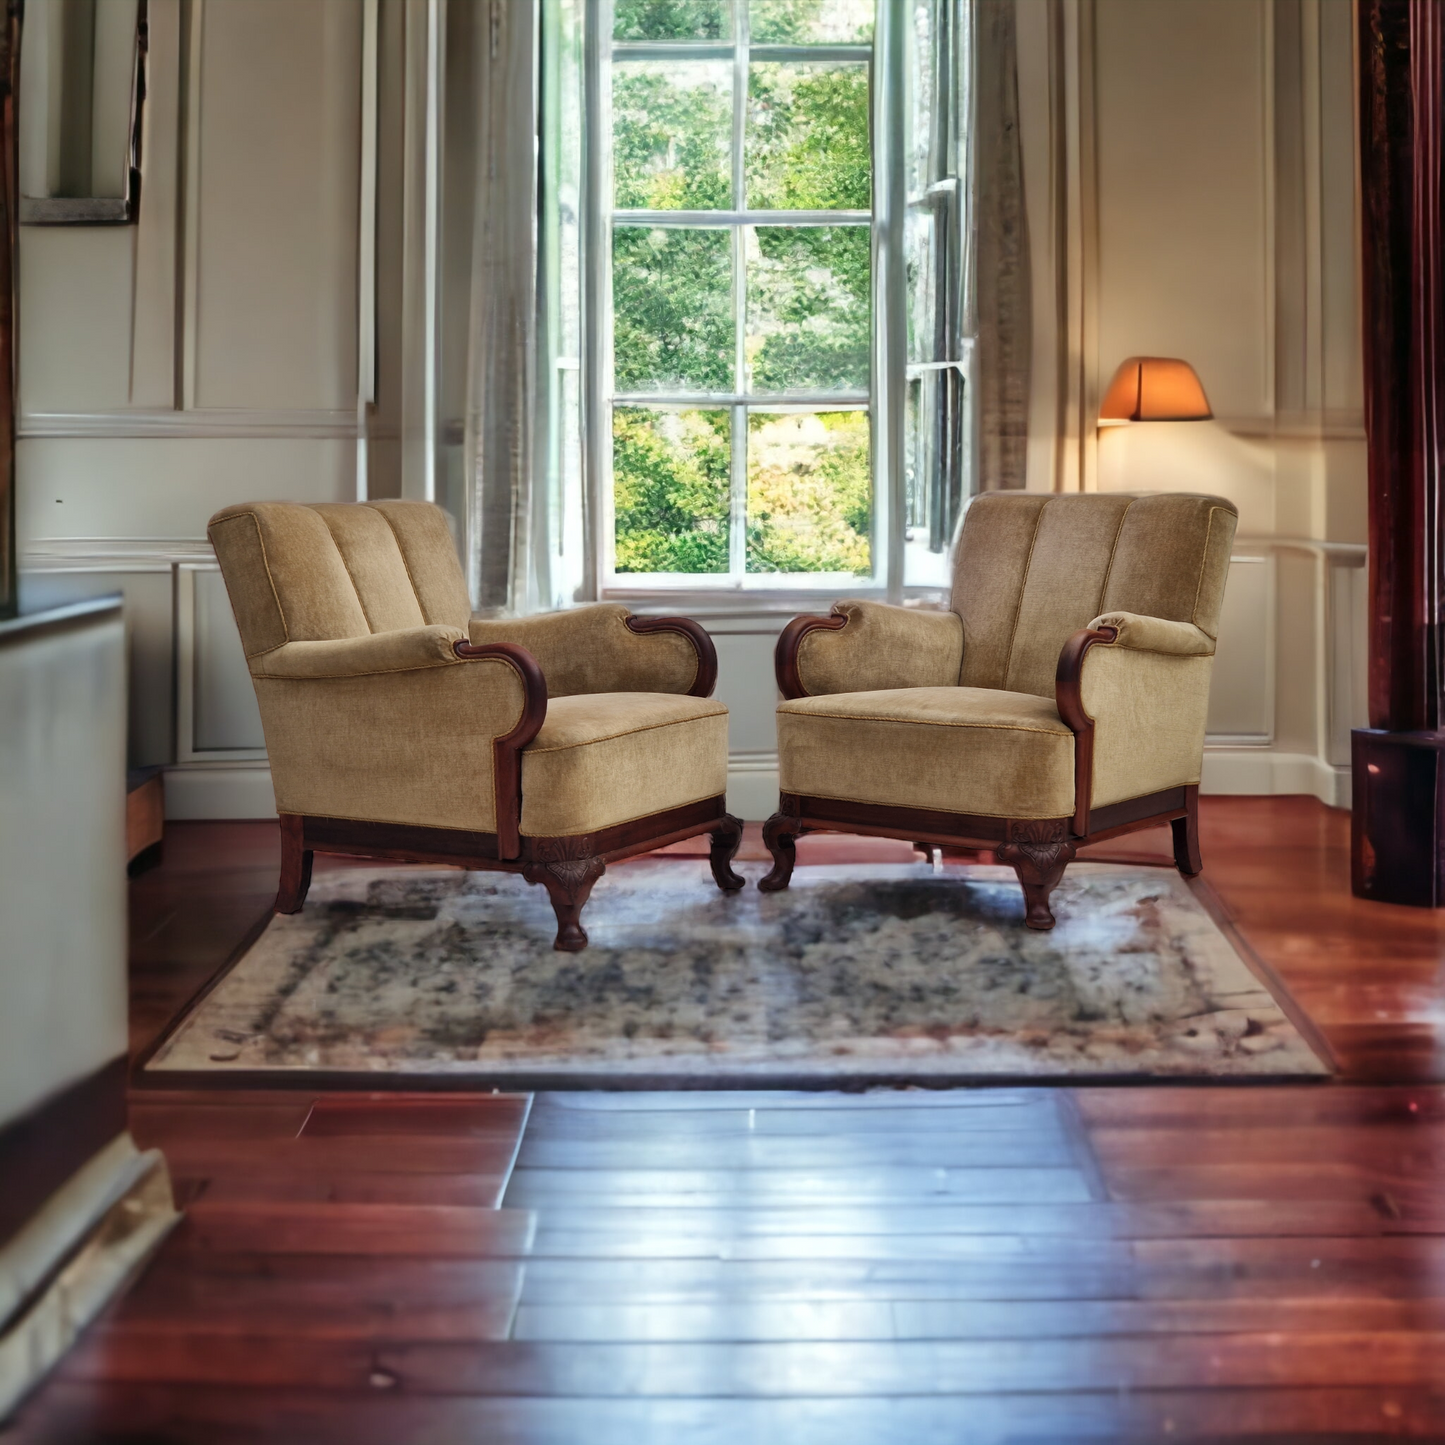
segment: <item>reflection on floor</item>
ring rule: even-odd
[[[508,1096],[137,1091],[134,1132],[167,1150],[190,1214],[145,1278],[30,1404],[8,1441],[381,1442],[818,1442],[1328,1440],[1445,1435],[1445,1057],[1438,1048],[1445,914],[1360,904],[1347,894],[1346,816],[1294,798],[1204,800],[1205,869],[1246,935],[1320,1026],[1344,1067],[1339,1082],[1305,1086],[974,1090],[853,1096],[799,1094],[542,1095],[532,1102]],[[142,1048],[248,932],[275,888],[275,828],[197,824],[171,828],[165,865],[134,883],[135,1047]],[[840,861],[906,856],[906,846],[817,837],[799,851]],[[1143,836],[1128,851],[1166,853],[1166,840]]]

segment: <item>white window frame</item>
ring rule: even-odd
[[[877,596],[902,593],[903,449],[902,408],[906,359],[906,326],[902,248],[903,109],[900,83],[902,48],[894,2],[880,0],[873,44],[833,45],[751,45],[746,0],[736,0],[735,39],[724,42],[613,41],[611,0],[589,0],[584,60],[584,279],[583,283],[584,461],[594,533],[598,597],[610,600],[660,600],[671,592],[691,600],[835,598],[840,593]],[[872,225],[872,330],[870,388],[865,392],[819,391],[782,394],[710,393],[702,394],[618,393],[613,390],[610,281],[612,233],[609,107],[612,55],[629,59],[727,59],[733,66],[732,194],[745,200],[743,162],[749,60],[869,63],[872,135],[888,139],[873,148],[873,205],[871,211],[671,211],[618,210],[628,224],[732,228],[736,377],[742,377],[746,334],[745,227],[761,225]],[[745,569],[746,420],[749,410],[770,412],[864,410],[870,416],[873,493],[872,573],[747,573]],[[617,573],[613,570],[615,531],[612,467],[612,407],[625,405],[679,406],[732,412],[729,574]]]

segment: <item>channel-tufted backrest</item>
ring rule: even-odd
[[[960,684],[1053,697],[1059,652],[1069,636],[1101,614],[1115,610],[1191,623],[1215,638],[1238,511],[1230,501],[1206,495],[1101,493],[1052,495],[996,491],[975,497],[968,508],[955,557],[951,606],[963,621],[964,642]]]
[[[306,505],[281,502],[246,503],[222,510],[212,518],[207,529],[229,591],[246,655],[254,658],[291,641],[335,640],[438,623],[466,630],[470,612],[468,595],[445,513],[432,503],[386,499],[367,503]]]

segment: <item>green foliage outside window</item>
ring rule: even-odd
[[[615,533],[615,568],[616,572],[725,573],[729,570],[730,419],[727,411],[666,411],[620,406],[613,412],[613,461]]]
[[[873,39],[873,0],[750,0],[750,32],[753,43],[867,43]]]
[[[869,91],[867,66],[856,64],[809,64],[755,63],[750,69],[746,157],[748,205],[758,209],[871,209],[871,159],[869,139]]]
[[[611,417],[615,572],[729,575],[736,564],[751,574],[870,573],[873,500],[869,412],[851,398],[829,410],[778,410],[787,393],[869,392],[872,332],[871,227],[863,222],[821,225],[638,225],[615,213],[612,223],[613,386],[618,394],[698,394],[692,410],[618,402]],[[746,199],[732,194],[732,61],[722,57],[641,59],[621,49],[613,56],[610,135],[614,212],[679,210],[872,211],[869,66],[861,61],[774,61],[755,53],[748,65],[747,112],[742,138]],[[872,0],[750,0],[750,33],[754,44],[868,43],[872,34]],[[645,41],[730,40],[735,6],[722,0],[615,0],[615,38]],[[733,518],[733,443],[747,448],[745,515]],[[745,289],[744,376],[737,373],[735,285]],[[736,524],[744,537],[743,557],[731,556],[730,533]]]
[[[614,380],[617,391],[731,391],[733,386],[734,344],[730,235],[727,230],[618,226],[613,235]]]
[[[659,40],[682,39],[715,40],[729,36],[730,0],[615,0],[614,17],[614,38],[621,40]]]
[[[747,570],[751,573],[843,572],[866,576],[871,570],[870,540],[872,500],[869,421],[866,411],[778,414],[751,413],[748,421]]]
[[[725,61],[689,63],[636,62],[613,67],[613,159],[615,207],[642,209],[725,209],[731,205],[731,64]]]
[[[759,227],[756,231],[756,255],[749,258],[747,351],[753,391],[852,389],[865,392],[869,386],[871,327],[871,236],[868,226],[843,227]]]

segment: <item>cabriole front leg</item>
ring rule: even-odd
[[[710,868],[717,886],[725,892],[734,892],[743,888],[746,880],[734,872],[730,865],[740,846],[743,832],[742,820],[725,814],[722,821],[710,834]]]
[[[1191,785],[1186,788],[1186,816],[1171,820],[1174,857],[1179,872],[1186,877],[1196,876],[1203,870],[1199,839],[1198,804],[1198,785]]]
[[[275,911],[280,914],[295,914],[302,910],[311,880],[314,853],[304,847],[304,820],[302,816],[282,813],[280,817],[281,843],[281,856],[279,886],[274,905]]]
[[[1023,889],[1026,907],[1025,922],[1029,928],[1045,931],[1056,926],[1049,904],[1050,896],[1076,852],[1076,844],[1068,837],[1068,819],[1054,820],[1025,820],[1010,823],[1008,840],[995,849],[995,856],[999,862],[1013,868]]]
[[[759,889],[766,892],[779,891],[787,888],[796,862],[796,838],[801,830],[798,818],[784,812],[777,812],[763,825],[763,840],[773,858],[773,868],[758,884]]]
[[[588,937],[580,922],[580,915],[595,884],[605,871],[605,864],[601,858],[588,854],[570,855],[566,847],[567,839],[534,841],[533,846],[539,855],[523,867],[523,876],[529,883],[540,884],[547,889],[559,925],[553,946],[557,951],[580,952],[588,946]]]

